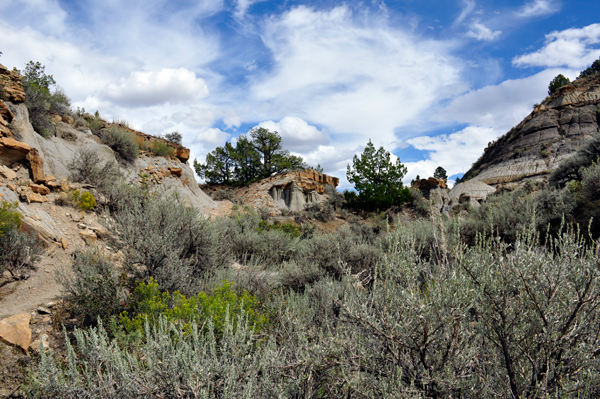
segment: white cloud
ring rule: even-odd
[[[103,89],[98,94],[101,99],[107,100],[121,106],[128,107],[154,106],[166,103],[176,104],[188,102],[207,97],[209,93],[205,80],[196,77],[195,73],[184,68],[177,69],[165,69],[155,72],[133,71],[128,78],[122,78],[118,84],[110,83]]]
[[[325,129],[319,130],[314,126],[308,125],[308,123],[300,118],[287,116],[277,122],[269,121],[261,122],[257,127],[262,127],[272,131],[277,131],[282,138],[282,147],[293,152],[304,153],[308,152],[317,148],[321,145],[328,145],[331,141]]]
[[[58,35],[64,33],[65,29],[65,22],[68,15],[61,7],[57,0],[31,0],[27,1],[11,0],[3,0],[0,4],[0,15],[8,15],[12,21],[24,21],[26,26],[32,27],[41,32],[51,35]]]
[[[454,21],[454,25],[456,25],[461,24],[468,15],[472,12],[476,5],[474,0],[463,0],[463,5],[464,5],[458,18]]]
[[[146,133],[150,134],[157,135],[161,134],[168,130],[173,130],[174,124],[164,119],[160,119],[162,120],[153,119],[143,124],[141,130]]]
[[[449,176],[458,173],[466,172],[471,163],[475,162],[482,153],[487,144],[497,138],[498,130],[488,127],[470,126],[458,132],[447,135],[441,135],[432,137],[428,136],[424,136],[413,138],[406,141],[418,150],[430,151],[428,158],[422,161],[405,163],[410,172],[405,177],[405,182],[410,182],[417,174],[424,178],[433,175],[436,167],[441,166],[446,170]]]
[[[345,179],[347,165],[352,163],[352,158],[357,151],[354,149],[341,149],[338,147],[320,145],[318,148],[304,156],[305,161],[311,166],[316,167],[319,163],[326,173],[340,178],[341,183],[346,183],[346,188],[349,187]]]
[[[262,40],[273,53],[274,65],[271,73],[256,81],[251,88],[255,101],[268,110],[270,119],[293,114],[336,132],[345,134],[345,141],[341,145],[364,144],[368,137],[376,137],[381,144],[395,141],[394,132],[397,128],[418,122],[421,113],[433,104],[454,94],[453,87],[460,82],[461,63],[450,55],[453,43],[425,40],[389,26],[384,15],[366,22],[358,19],[346,5],[326,11],[318,11],[301,6],[270,19],[266,25]]]
[[[521,7],[517,13],[517,16],[525,18],[534,17],[552,14],[560,10],[560,4],[558,1],[544,0],[535,0],[528,3]]]
[[[568,76],[572,75],[573,71],[552,69],[543,71],[535,75],[523,79],[507,80],[497,85],[492,85],[476,90],[471,91],[455,99],[445,108],[441,110],[438,116],[438,121],[453,121],[480,126],[493,127],[502,134],[519,122],[532,111],[533,104],[541,102],[547,94],[547,86],[551,79],[560,72]]]
[[[266,1],[264,0],[237,0],[237,1],[234,13],[234,17],[238,19],[243,19],[247,12],[250,7],[254,4],[259,2]]]
[[[574,28],[561,31],[554,31],[546,36],[546,43],[543,48],[537,51],[519,56],[513,59],[513,65],[518,66],[555,67],[565,67],[581,69],[587,67],[596,59],[600,56],[600,49],[596,47],[600,42],[600,24],[594,24],[581,28]]]
[[[470,29],[467,33],[467,36],[472,37],[478,40],[483,41],[490,41],[495,39],[501,35],[502,31],[493,31],[484,25],[478,22],[475,22],[470,25]]]
[[[215,113],[212,109],[196,107],[190,107],[189,112],[180,112],[173,114],[171,118],[176,122],[180,122],[190,127],[195,128],[206,128],[212,126],[216,119]]]
[[[224,132],[217,128],[207,128],[200,131],[195,137],[194,142],[196,143],[211,144],[217,146],[223,146],[227,140],[231,135],[225,132]]]

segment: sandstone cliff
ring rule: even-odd
[[[560,161],[574,153],[591,133],[598,131],[600,116],[600,76],[597,75],[580,79],[560,89],[553,95],[548,97],[529,115],[520,123],[496,141],[489,144],[480,158],[465,175],[463,179],[470,179],[492,185],[508,182],[517,182],[524,179],[541,178],[558,165]]]

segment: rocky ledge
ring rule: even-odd
[[[483,154],[465,175],[465,179],[470,179],[492,185],[509,182],[541,178],[558,165],[559,162],[573,154],[591,134],[598,131],[600,116],[600,75],[576,80],[573,84],[565,86],[539,104],[530,115],[495,142],[489,143]]]

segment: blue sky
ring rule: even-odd
[[[0,64],[21,69],[29,60],[40,61],[70,97],[75,105],[110,119],[124,119],[137,128],[151,134],[162,134],[177,130],[184,135],[184,143],[201,162],[207,153],[259,125],[280,132],[286,148],[303,157],[312,165],[321,164],[327,173],[341,178],[341,188],[349,187],[345,177],[346,165],[364,148],[369,139],[398,156],[409,169],[405,181],[431,175],[437,166],[443,166],[451,176],[465,172],[491,142],[531,113],[533,104],[544,99],[549,81],[560,72],[572,79],[600,56],[600,2],[552,0],[490,1],[467,0],[309,1],[204,0],[195,1],[138,0],[120,1],[3,0],[0,4]]]

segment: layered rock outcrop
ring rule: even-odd
[[[279,216],[284,211],[302,211],[307,205],[321,203],[327,199],[326,186],[338,187],[339,182],[338,178],[319,173],[311,169],[302,171],[291,171],[255,182],[246,187],[234,189],[236,201],[257,209],[268,209],[272,216]],[[212,185],[207,185],[203,187],[205,191],[216,191],[229,188]]]
[[[541,178],[558,165],[561,161],[575,152],[591,134],[598,131],[600,116],[600,74],[577,80],[570,85],[563,87],[536,107],[524,120],[496,141],[489,144],[480,158],[465,175],[464,179],[470,179],[492,185],[529,179]]]

